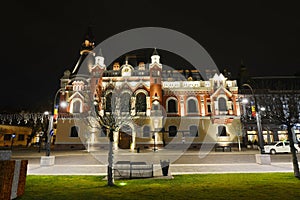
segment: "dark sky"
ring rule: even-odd
[[[94,28],[94,34],[98,43],[117,33],[134,28],[151,26],[167,28],[182,32],[194,39],[205,48],[220,69],[227,67],[235,76],[242,60],[252,76],[281,75],[293,75],[299,71],[300,61],[300,17],[299,6],[291,1],[284,1],[280,3],[255,1],[180,1],[134,0],[128,1],[121,0],[74,1],[61,1],[57,3],[53,1],[13,1],[1,4],[1,36],[2,42],[1,71],[1,108],[0,113],[12,109],[34,110],[51,108],[54,96],[59,86],[59,80],[66,69],[72,69],[78,57],[80,46],[88,26],[92,24]]]

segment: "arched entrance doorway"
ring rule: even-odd
[[[119,132],[118,143],[118,147],[121,149],[130,149],[130,145],[132,141],[132,130],[130,126],[126,125],[122,126]]]

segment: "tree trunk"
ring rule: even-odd
[[[295,148],[294,144],[292,129],[293,126],[289,123],[287,127],[288,127],[288,137],[291,150],[292,155],[292,159],[294,172],[294,176],[299,179],[300,179],[299,166],[296,152],[296,148]]]
[[[109,131],[109,145],[108,160],[107,179],[108,183],[107,181],[108,186],[114,186],[114,182],[113,167],[113,155],[114,157],[113,152],[113,131],[111,128]]]

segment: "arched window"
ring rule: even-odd
[[[223,136],[221,137],[226,136],[227,136],[226,127],[224,126],[219,126],[218,129],[218,136]]]
[[[193,125],[189,127],[190,135],[190,137],[198,137],[198,127],[194,125]]]
[[[218,103],[219,111],[227,111],[226,99],[224,97],[220,97],[218,100]]]
[[[167,102],[167,109],[168,113],[177,113],[178,112],[177,107],[177,100],[172,98],[173,99],[169,99]]]
[[[144,126],[143,131],[143,137],[145,137],[149,138],[150,136],[150,127],[148,126]]]
[[[120,100],[121,108],[121,112],[129,112],[131,108],[131,95],[128,93],[123,93],[121,96],[121,102]]]
[[[81,111],[81,102],[78,100],[77,100],[73,102],[73,106],[72,113],[80,113]]]
[[[70,137],[78,137],[78,132],[79,128],[76,126],[72,126],[71,129]]]
[[[169,126],[169,137],[176,137],[177,135],[177,127],[175,126]]]
[[[187,102],[187,112],[190,113],[198,113],[198,108],[197,103],[198,105],[197,100],[193,99],[189,99]]]
[[[105,100],[106,98],[105,105],[106,103],[105,111],[108,112],[112,112],[112,108],[114,104],[112,101],[113,100],[111,91],[108,95],[107,93]]]
[[[136,99],[136,112],[146,112],[146,95],[143,93],[141,92],[137,94]]]
[[[122,126],[120,130],[120,131],[130,135],[132,135],[132,128],[128,125],[126,124]]]

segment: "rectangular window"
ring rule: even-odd
[[[5,134],[4,137],[4,141],[10,141],[11,139],[11,134]]]
[[[175,126],[170,126],[169,129],[169,137],[176,137],[177,135],[177,127]]]
[[[207,109],[208,113],[211,113],[211,105],[209,104],[207,104]]]
[[[18,141],[24,141],[25,139],[25,135],[23,134],[19,134],[18,137]]]
[[[150,127],[149,126],[145,126],[143,129],[143,137],[148,138],[150,137]]]
[[[71,126],[71,130],[70,137],[78,137],[78,127],[77,126],[73,126],[72,128]]]
[[[224,137],[227,136],[226,127],[224,126],[219,126],[218,129],[218,136]]]

